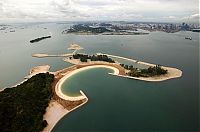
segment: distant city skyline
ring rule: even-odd
[[[191,1],[185,0],[0,0],[0,22],[31,22],[54,21],[133,21],[156,22],[178,22],[195,23],[199,23],[199,0],[189,0]]]

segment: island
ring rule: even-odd
[[[44,39],[51,38],[50,34],[49,36],[40,37],[29,41],[31,42],[29,43],[33,43],[38,42]]]
[[[90,24],[77,24],[72,26],[68,29],[61,32],[64,34],[68,34],[85,35],[100,35],[98,34],[105,35],[141,35],[150,34],[147,32],[137,32],[139,31],[135,29],[131,29],[131,30],[127,28],[121,28],[114,26],[111,24],[102,24],[98,26],[93,26]]]
[[[35,54],[31,56],[36,57],[63,57],[63,61],[65,61],[72,64],[72,66],[53,72],[49,72],[50,66],[46,65],[39,66],[33,67],[30,71],[29,75],[27,75],[22,83],[18,84],[12,88],[6,88],[0,92],[1,96],[0,105],[0,118],[3,122],[0,123],[0,131],[28,131],[32,132],[47,131],[51,131],[56,124],[62,117],[80,107],[89,101],[88,97],[81,89],[79,95],[74,97],[62,92],[62,86],[65,81],[72,76],[84,70],[95,68],[107,68],[112,70],[113,72],[108,73],[108,75],[112,75],[117,77],[138,80],[144,81],[155,82],[164,81],[169,79],[178,78],[182,76],[182,71],[176,68],[168,67],[144,62],[137,60],[119,56],[108,54],[98,53],[90,55],[85,53],[77,53],[77,51],[83,49],[80,45],[76,44],[71,44],[69,50],[74,50],[73,53],[63,54],[58,55],[40,54]],[[148,68],[139,68],[132,65],[128,65],[121,63],[117,62],[114,58],[124,59],[133,63],[141,64],[146,66]]]
[[[94,54],[90,55],[85,53],[76,52],[79,50],[84,49],[80,45],[76,44],[71,44],[68,50],[73,50],[73,53],[62,54],[58,55],[40,54],[33,54],[32,57],[50,57],[54,56],[63,57],[63,60],[67,62],[72,64],[72,66],[66,68],[58,71],[54,72],[54,82],[52,88],[54,92],[52,100],[49,105],[44,116],[44,120],[46,120],[48,124],[44,131],[51,131],[56,124],[63,116],[85,104],[89,100],[82,90],[80,90],[80,96],[72,97],[62,92],[62,84],[70,77],[76,74],[81,71],[93,68],[101,68],[99,67],[107,68],[113,70],[113,72],[107,74],[118,77],[137,80],[152,82],[156,82],[163,81],[175,78],[178,78],[182,76],[182,71],[176,68],[168,67],[150,63],[144,62],[138,60],[109,54],[99,53]],[[117,62],[114,58],[122,59],[138,64],[143,65],[148,68],[139,68],[132,65],[127,65]],[[60,111],[59,114],[55,114],[55,111]]]
[[[67,49],[70,50],[80,50],[84,49],[84,48],[77,44],[73,43],[69,45],[71,46]]]
[[[144,69],[134,68],[133,65],[131,65],[119,64],[127,70],[127,72],[126,72],[128,76],[137,77],[150,77],[163,75],[167,74],[168,70],[163,69],[160,65],[152,66],[147,67],[149,68]]]
[[[90,55],[84,54],[78,53],[80,54],[74,54],[63,59],[65,61],[75,65],[79,65],[83,66],[99,64],[112,66],[115,67],[117,66],[117,69],[121,69],[119,70],[123,72],[119,72],[124,74],[115,74],[109,73],[109,74],[121,77],[123,77],[131,79],[135,79],[139,80],[155,82],[156,81],[162,81],[174,78],[177,78],[182,76],[182,71],[178,69],[170,67],[163,66],[154,64],[152,64],[136,60],[114,55],[98,53],[95,55]],[[120,63],[116,61],[109,57],[114,57],[118,58],[123,59],[146,66],[148,68],[143,68],[133,67],[133,65],[127,65]]]

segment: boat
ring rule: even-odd
[[[198,29],[192,29],[192,32],[200,32],[200,28]]]
[[[192,40],[192,37],[185,37],[185,39]]]

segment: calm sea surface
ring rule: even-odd
[[[107,74],[113,70],[102,68],[96,68],[80,72],[69,78],[63,85],[63,91],[73,96],[78,95],[80,88],[88,96],[89,100],[87,104],[67,115],[56,125],[53,131],[142,131],[173,131],[177,130],[182,131],[196,131],[199,127],[199,51],[199,34],[191,32],[180,32],[171,34],[160,32],[154,32],[147,35],[123,36],[110,36],[96,35],[98,36],[67,35],[61,34],[62,30],[67,28],[72,24],[44,23],[31,23],[27,24],[10,24],[9,28],[5,30],[0,30],[0,88],[8,87],[14,85],[18,82],[22,81],[24,76],[28,74],[31,67],[47,64],[51,66],[51,71],[55,71],[71,65],[61,60],[63,58],[34,58],[30,56],[35,53],[44,53],[53,54],[68,53],[67,47],[73,42],[78,43],[86,49],[82,51],[91,54],[98,52],[106,53],[131,58],[148,62],[177,68],[183,71],[183,77],[161,82],[147,82],[116,77]],[[30,44],[29,41],[40,36],[49,35],[51,32],[52,38],[41,41],[37,43]],[[192,40],[185,40],[185,36],[192,36]],[[9,32],[14,29],[16,32]]]

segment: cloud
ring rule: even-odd
[[[146,21],[152,20],[157,21],[162,21],[166,20],[177,21],[178,19],[190,16],[191,19],[199,19],[198,10],[199,12],[198,5],[198,0],[189,0],[191,1],[185,0],[0,0],[0,21],[13,20],[19,20],[23,21],[30,20],[36,21],[45,20],[77,20],[77,21],[82,20],[115,20]]]
[[[189,17],[192,19],[200,19],[200,15],[198,14],[194,14]]]
[[[165,16],[161,18],[165,21],[169,21],[184,22],[190,22],[195,23],[193,22],[198,23],[200,20],[200,15],[198,14],[189,14],[191,15],[181,16]]]
[[[199,23],[200,19],[200,14],[196,13],[198,14],[194,14],[186,16],[181,18],[182,21],[190,22],[194,22]]]
[[[166,16],[168,17],[163,17],[163,19],[177,19],[177,17],[173,16]]]

